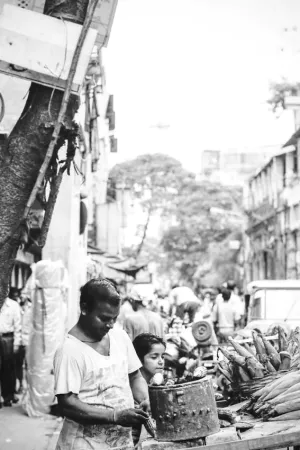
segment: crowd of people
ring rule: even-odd
[[[65,419],[56,450],[82,448],[80,449],[107,448],[130,447],[133,442],[138,443],[141,432],[141,425],[149,420],[148,385],[155,374],[164,370],[164,360],[167,342],[180,335],[194,323],[205,320],[210,323],[219,342],[226,341],[243,323],[245,312],[244,302],[233,282],[228,282],[218,290],[205,290],[196,295],[189,287],[174,285],[168,294],[158,291],[154,297],[148,298],[141,294],[134,288],[124,298],[120,295],[117,284],[104,278],[89,281],[80,291],[80,316],[76,325],[68,332],[63,343],[56,352],[54,361],[55,393],[60,410]],[[4,406],[9,406],[18,401],[17,393],[21,393],[23,388],[23,375],[26,370],[26,351],[32,319],[30,298],[25,293],[12,289],[0,312],[0,375],[1,397]]]

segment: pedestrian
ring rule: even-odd
[[[65,419],[58,441],[56,450],[98,450],[128,448],[133,446],[131,431],[132,426],[137,426],[148,420],[149,401],[147,384],[140,372],[141,364],[130,340],[124,331],[118,328],[113,328],[119,314],[121,301],[119,294],[111,283],[104,279],[92,279],[82,287],[80,297],[80,306],[81,312],[78,322],[69,332],[63,344],[57,351],[54,359],[55,393]],[[139,408],[134,408],[134,400],[138,403]]]
[[[20,308],[17,302],[7,297],[4,301],[3,305],[0,311],[0,374],[1,394],[4,406],[12,406],[12,403],[16,401],[14,396],[15,392],[16,384],[15,355],[18,352],[21,341],[21,317]]]
[[[17,394],[23,393],[24,389],[24,369],[27,370],[26,356],[28,348],[30,331],[32,326],[32,303],[30,298],[26,294],[21,293],[20,299],[21,317],[21,341],[20,346],[15,356],[16,372],[16,376],[19,386]]]
[[[193,322],[196,313],[201,305],[200,301],[189,287],[184,286],[174,285],[172,291],[170,292],[169,299],[171,305],[172,311],[172,316],[175,315],[181,319],[184,320],[187,312],[188,320],[191,322]]]
[[[129,296],[125,296],[122,301],[120,309],[120,313],[117,319],[117,322],[122,328],[124,323],[125,317],[133,313],[133,307],[132,309],[131,299]]]
[[[229,301],[231,297],[231,291],[227,289],[223,288],[221,293],[223,302],[219,302],[214,306],[213,315],[213,320],[220,343],[227,342],[229,336],[233,336],[237,325],[240,319],[240,315],[232,303]]]
[[[133,310],[132,314],[130,314],[125,317],[123,325],[124,329],[127,333],[132,341],[140,334],[145,333],[151,333],[158,336],[162,338],[164,337],[164,323],[162,319],[159,314],[154,312],[147,309],[147,299],[138,294],[136,291],[132,291],[131,296],[131,303]]]

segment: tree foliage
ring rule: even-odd
[[[215,269],[214,264],[214,259],[211,253],[211,244],[219,246],[226,241],[229,236],[236,230],[241,229],[241,217],[239,208],[242,203],[242,194],[241,189],[208,182],[197,182],[195,181],[185,186],[177,199],[176,216],[177,223],[168,229],[164,235],[162,242],[163,247],[167,253],[170,263],[176,264],[182,278],[187,281],[191,282],[199,267],[203,267],[203,274],[207,273]]]
[[[191,283],[197,271],[201,277],[213,271],[218,270],[225,274],[223,266],[230,263],[232,268],[236,263],[233,252],[226,252],[228,245],[227,241],[234,231],[240,231],[241,221],[242,189],[233,187],[228,187],[215,183],[197,181],[194,174],[184,169],[179,161],[166,155],[156,154],[152,155],[142,155],[133,160],[125,162],[114,167],[110,174],[110,187],[108,191],[108,198],[113,199],[117,183],[123,183],[130,188],[135,198],[138,199],[147,213],[146,217],[159,212],[165,225],[162,239],[154,242],[153,237],[147,237],[147,218],[144,226],[141,241],[144,255],[160,264],[162,270],[176,271],[183,280]],[[224,246],[224,258],[218,264],[218,256],[214,251],[214,246],[219,247]],[[137,253],[137,249],[130,249],[130,256]]]
[[[295,96],[300,88],[300,83],[292,83],[284,79],[280,82],[273,82],[270,84],[271,98],[267,101],[272,107],[273,111],[276,112],[278,108],[286,109],[285,100],[286,96]]]

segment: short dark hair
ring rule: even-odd
[[[92,279],[85,284],[81,289],[80,296],[80,303],[81,309],[84,304],[88,311],[92,311],[95,306],[98,302],[109,303],[115,306],[119,306],[121,301],[120,296],[113,284],[108,279],[102,278]]]
[[[150,333],[142,333],[135,338],[133,342],[133,345],[138,356],[142,364],[144,362],[144,358],[146,354],[148,354],[151,350],[153,345],[160,344],[162,344],[166,349],[166,344],[164,340],[158,336],[154,335]]]
[[[224,300],[225,301],[229,301],[229,300],[231,296],[231,291],[228,289],[223,288],[222,291],[222,296]]]
[[[235,289],[236,285],[234,281],[233,280],[229,280],[227,283],[227,289],[231,290],[232,291]]]

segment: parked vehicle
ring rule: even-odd
[[[250,298],[248,309],[246,329],[252,329],[256,328],[265,333],[269,332],[277,325],[283,326],[287,332],[300,325],[300,280],[261,280],[255,281],[248,284],[247,288]]]

